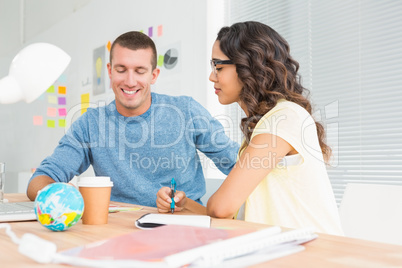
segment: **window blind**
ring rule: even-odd
[[[277,1],[225,0],[225,24],[230,25],[238,21],[255,20],[267,24],[276,30],[289,42],[292,56],[300,63],[300,71],[304,87],[308,88],[315,112],[314,117],[323,123],[327,131],[327,141],[332,148],[333,154],[328,171],[338,206],[342,198],[345,187],[348,182],[358,182],[402,185],[402,48],[401,44],[402,38],[402,1],[349,0],[345,1],[293,0]],[[239,126],[241,115],[235,110],[239,107],[233,106],[228,107],[227,113],[239,119],[235,126]]]

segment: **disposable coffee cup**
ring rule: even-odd
[[[111,188],[113,187],[113,183],[110,179],[110,177],[80,177],[78,180],[77,185],[81,194],[82,194],[84,201],[84,211],[82,219],[83,224],[95,225],[102,224],[107,224],[108,220],[108,215],[111,192]]]

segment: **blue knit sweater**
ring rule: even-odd
[[[222,125],[209,114],[207,110],[190,97],[182,96],[176,97],[152,93],[152,105],[143,115],[132,117],[124,117],[116,111],[115,100],[105,107],[91,108],[74,122],[66,134],[60,141],[53,154],[44,160],[33,175],[31,179],[39,175],[46,175],[58,182],[68,182],[75,176],[81,174],[92,164],[96,176],[109,176],[114,184],[112,191],[111,200],[149,206],[156,206],[156,193],[163,186],[169,186],[173,177],[177,183],[177,189],[185,192],[188,197],[199,202],[201,197],[205,194],[205,181],[197,149],[208,156],[223,173],[228,174],[235,163],[238,149],[238,144],[230,140],[224,133]]]

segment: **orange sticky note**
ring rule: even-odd
[[[106,46],[109,52],[110,52],[111,46],[112,45],[110,41],[108,41],[107,46]]]
[[[64,86],[59,86],[58,89],[58,94],[66,94],[66,87]]]
[[[43,117],[41,116],[33,116],[33,125],[38,126],[43,125]]]

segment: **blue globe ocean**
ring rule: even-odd
[[[38,194],[35,200],[35,208],[34,208],[37,220],[45,227],[53,231],[63,231],[73,226],[81,219],[84,208],[84,202],[81,194],[74,186],[64,183],[52,183],[43,188]]]

